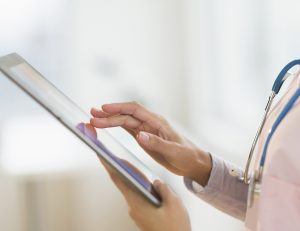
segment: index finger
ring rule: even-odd
[[[102,106],[102,110],[107,113],[112,114],[117,114],[130,115],[140,120],[141,121],[145,122],[157,117],[157,115],[156,115],[145,108],[141,105],[135,102],[128,102],[124,103],[119,103],[105,104]]]

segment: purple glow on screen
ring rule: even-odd
[[[153,190],[151,182],[147,179],[145,175],[139,171],[136,167],[127,161],[120,158],[119,158],[115,155],[109,150],[106,147],[97,137],[97,134],[94,127],[93,126],[89,124],[80,123],[75,127],[83,134],[87,137],[103,151],[121,167],[128,173],[137,181],[147,190],[153,193]]]

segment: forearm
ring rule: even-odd
[[[219,157],[212,155],[212,167],[209,178],[207,183],[204,187],[193,179],[186,177],[184,179],[185,184],[189,190],[190,190],[194,193],[200,198],[218,209],[224,212],[241,220],[244,220],[245,217],[246,207],[248,186],[234,177],[229,174],[230,170],[236,166],[230,163],[225,161]],[[201,170],[198,172],[201,173]],[[242,171],[239,172],[242,174]]]
[[[191,175],[187,177],[196,182],[202,186],[206,186],[209,180],[212,169],[212,164],[213,166],[211,155],[207,152],[205,152],[199,149],[196,149],[196,159],[194,164],[192,165],[193,167],[191,171]]]

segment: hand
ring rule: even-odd
[[[128,205],[129,210],[129,214],[139,228],[144,231],[190,231],[191,227],[189,217],[187,212],[181,201],[177,196],[167,185],[162,183],[158,180],[154,182],[155,189],[162,199],[162,206],[158,208],[154,206],[144,199],[141,194],[137,192],[123,181],[119,177],[114,169],[113,169],[103,161],[101,161],[104,166],[107,170],[111,178],[121,192],[125,198]]]
[[[135,138],[139,144],[150,156],[169,170],[177,175],[186,176],[204,186],[207,184],[212,166],[210,155],[196,147],[192,142],[177,133],[164,118],[148,110],[137,103],[132,102],[130,103],[121,103],[107,104],[102,106],[102,109],[97,109],[93,108],[91,111],[93,118],[89,122],[95,127],[100,128],[104,128],[120,126],[127,130]]]

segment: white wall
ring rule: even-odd
[[[81,0],[67,1],[12,0],[0,2],[0,55],[16,51],[27,59],[50,80],[85,109],[108,102],[136,100],[175,121],[202,147],[238,163],[243,163],[273,79],[284,64],[299,55],[299,40],[298,9],[300,4],[297,0],[277,1],[255,1],[187,0]],[[15,121],[23,121],[28,130],[33,129],[32,118],[43,117],[51,124],[50,117],[1,75],[0,80],[0,180],[0,229],[16,231],[51,230],[107,230],[135,230],[134,225],[128,217],[124,201],[88,150],[75,152],[69,145],[54,144],[55,139],[48,138],[55,154],[36,168],[34,164],[37,159],[25,153],[32,165],[26,165],[27,172],[5,170],[5,166],[12,166],[2,158],[11,151],[18,156],[20,148],[12,143],[9,149],[7,140],[23,140],[25,145],[30,143],[30,136],[24,138],[24,132],[17,132],[17,124],[12,132],[7,126]],[[182,197],[190,212],[194,230],[241,230],[242,223],[211,208],[186,191],[181,178],[173,177],[145,156],[146,163],[164,179],[172,184]],[[62,147],[66,155],[60,156]],[[27,146],[27,153],[34,150]],[[56,129],[62,133],[62,126]],[[63,161],[58,164],[54,159]],[[73,142],[69,136],[67,142]],[[112,219],[117,217],[118,223]]]
[[[144,1],[131,0],[125,1],[116,0],[110,1],[89,1],[76,1],[70,7],[69,16],[71,22],[69,32],[71,44],[69,44],[71,74],[69,76],[70,84],[74,85],[74,92],[82,92],[80,98],[86,100],[82,103],[88,107],[108,102],[124,100],[137,100],[151,107],[158,109],[164,114],[172,115],[177,119],[184,122],[186,117],[186,93],[184,77],[183,43],[184,35],[182,31],[183,26],[182,17],[182,0]]]

